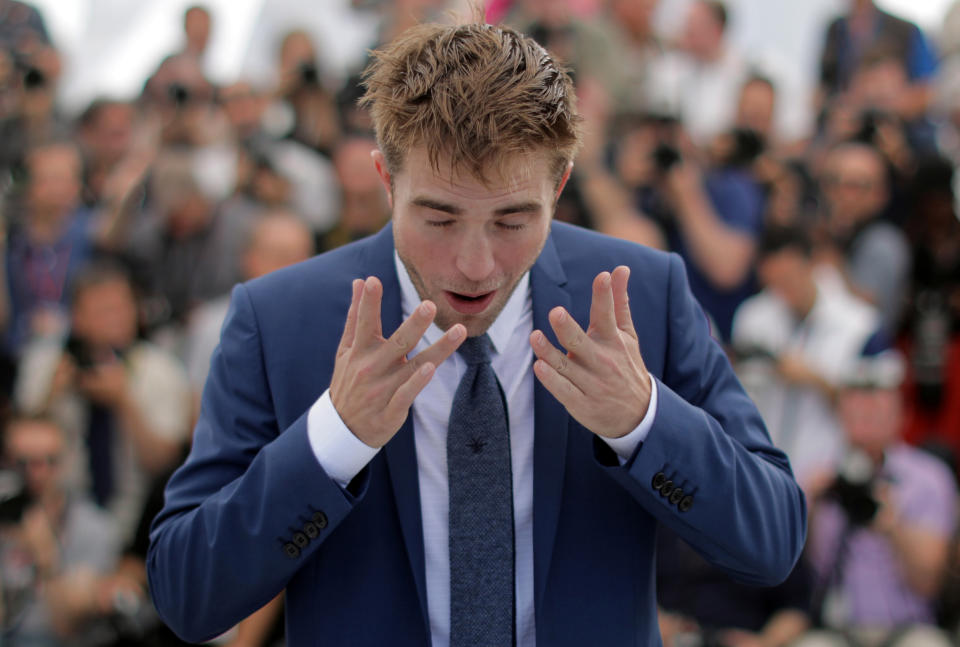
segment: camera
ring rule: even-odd
[[[660,141],[651,153],[652,159],[657,170],[661,173],[667,173],[676,165],[682,161],[681,154],[677,148],[665,142]]]
[[[45,74],[40,69],[30,66],[24,71],[23,80],[24,88],[28,90],[36,90],[43,89],[47,84],[47,79]]]
[[[859,116],[860,127],[853,139],[859,143],[874,144],[878,127],[883,124],[891,122],[891,116],[885,112],[874,108],[870,108],[863,111]]]
[[[32,501],[22,476],[15,471],[7,470],[0,470],[0,524],[12,524],[19,523],[23,516],[24,511],[29,507]]]
[[[311,87],[319,85],[320,77],[316,65],[310,62],[303,62],[298,67],[298,72],[300,83],[303,86]]]
[[[183,84],[176,82],[168,84],[167,91],[167,95],[177,107],[182,107],[189,103],[192,97],[189,88]]]
[[[68,337],[65,346],[65,350],[72,359],[79,370],[83,371],[93,368],[96,364],[95,355],[92,348],[87,342],[73,334]]]
[[[764,137],[755,130],[748,128],[734,128],[730,133],[732,144],[732,148],[725,161],[726,166],[739,167],[747,167],[754,163],[765,149]]]
[[[855,526],[865,526],[871,523],[879,509],[880,505],[873,495],[877,475],[872,463],[866,455],[860,452],[852,451],[847,455],[834,481],[825,494],[826,498],[834,501],[841,507],[850,523]]]

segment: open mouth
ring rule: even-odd
[[[478,294],[467,294],[445,291],[445,295],[448,301],[455,310],[462,314],[478,314],[487,308],[497,291]]]

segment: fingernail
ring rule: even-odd
[[[422,376],[427,376],[433,369],[433,364],[427,363],[420,367],[419,372]]]
[[[369,277],[365,282],[365,289],[368,294],[372,294],[374,290],[374,286],[373,282],[369,280]]]
[[[565,310],[561,309],[559,312],[558,317],[558,321],[563,322],[566,318],[566,314]]]
[[[545,338],[542,332],[536,331],[534,338],[535,344],[539,346],[544,346]]]
[[[427,302],[423,302],[418,306],[417,310],[419,314],[426,316],[430,314],[430,306]]]
[[[605,272],[601,278],[601,286],[604,288],[608,288],[611,282],[611,278],[610,274]]]
[[[450,338],[454,341],[458,341],[464,336],[465,332],[464,328],[460,326],[456,326],[451,329],[450,334]]]

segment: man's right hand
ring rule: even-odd
[[[435,317],[437,307],[430,301],[423,301],[387,340],[382,334],[381,319],[382,283],[375,276],[364,280],[354,279],[351,304],[337,354],[330,390],[331,402],[344,423],[356,437],[369,446],[378,448],[386,444],[401,427],[415,398],[431,379],[437,366],[453,353],[466,337],[466,328],[461,324],[454,325],[435,343],[409,360],[406,355],[414,349]]]

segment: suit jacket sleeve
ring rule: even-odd
[[[710,337],[704,315],[689,290],[682,262],[675,255],[671,260],[667,305],[667,338],[657,413],[649,436],[623,468],[611,467],[610,472],[647,510],[671,528],[710,561],[743,582],[774,586],[789,575],[804,545],[806,533],[806,506],[804,497],[791,472],[786,456],[772,445],[758,411],[740,385],[719,345]]]
[[[258,321],[245,286],[235,288],[219,346],[213,358],[190,456],[168,483],[164,508],[153,524],[147,561],[150,591],[161,617],[185,640],[200,642],[220,634],[279,594],[307,555],[316,550],[350,511],[357,498],[334,483],[321,468],[310,447],[306,427],[306,412],[286,429],[279,429],[264,365]],[[364,472],[354,482],[362,497]]]

